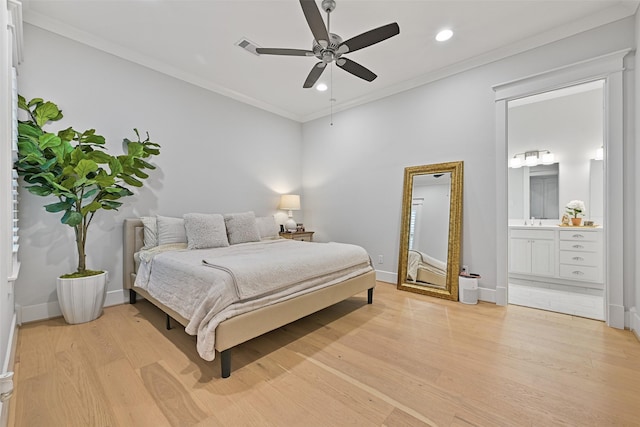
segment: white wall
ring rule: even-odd
[[[303,125],[303,183],[308,201],[305,216],[309,229],[315,229],[318,237],[324,240],[343,240],[361,244],[377,259],[377,255],[384,254],[385,264],[376,267],[391,273],[397,273],[403,168],[409,166],[459,160],[464,160],[464,198],[461,263],[469,265],[471,270],[482,274],[480,286],[496,289],[496,227],[495,223],[496,195],[494,94],[491,86],[615,51],[635,46],[634,19],[630,18],[481,67],[402,93],[334,115],[332,127],[326,117]],[[636,261],[626,258],[628,264]]]
[[[161,155],[154,160],[157,167],[143,189],[134,189],[136,195],[127,199],[119,212],[100,212],[94,220],[87,245],[89,268],[109,270],[111,279],[108,291],[122,290],[122,222],[124,218],[148,214],[180,216],[188,212],[235,212],[254,210],[258,216],[276,213],[280,193],[301,192],[301,164],[290,160],[301,158],[301,124],[207,91],[32,26],[25,25],[25,59],[20,71],[20,93],[27,98],[40,97],[56,102],[66,117],[51,127],[57,130],[69,126],[79,129],[94,128],[106,137],[111,152],[120,153],[122,137],[133,137],[133,127],[150,132],[152,139],[162,145]],[[49,199],[34,196],[23,190],[21,194],[21,274],[16,286],[16,303],[25,306],[46,308],[56,306],[55,277],[74,270],[76,258],[72,229],[59,223],[59,215],[46,213],[42,207]],[[297,212],[296,219],[302,223],[302,214]]]
[[[634,131],[636,144],[640,141],[640,68],[636,61],[635,72],[635,83],[634,111],[632,123],[635,127]],[[634,278],[635,286],[633,297],[635,301],[635,312],[631,324],[640,340],[640,269],[634,264],[634,269],[632,277]],[[630,177],[635,194],[635,205],[633,209],[636,214],[640,211],[640,173],[635,171],[635,176]],[[640,11],[637,11],[635,17],[635,42],[636,48],[640,47]],[[640,227],[636,225],[635,231],[634,254],[637,260],[637,255],[640,251]],[[635,156],[631,156],[634,160],[634,165],[640,165],[640,149],[635,149]],[[638,57],[636,52],[636,58]]]

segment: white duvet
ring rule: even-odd
[[[135,286],[145,289],[156,299],[190,320],[185,332],[197,336],[199,355],[206,360],[213,360],[215,356],[215,329],[220,322],[234,316],[262,306],[276,303],[338,282],[371,270],[368,254],[359,246],[335,243],[311,243],[285,239],[247,243],[221,248],[192,250],[160,247],[139,253],[140,266],[137,273]]]

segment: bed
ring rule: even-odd
[[[316,282],[311,289],[300,289],[289,295],[280,296],[276,293],[268,297],[264,304],[260,304],[260,298],[249,301],[234,302],[224,310],[224,316],[218,316],[221,321],[206,330],[207,334],[202,334],[204,341],[211,346],[211,350],[220,355],[221,363],[221,376],[226,379],[231,373],[231,349],[237,345],[287,324],[367,290],[367,302],[371,305],[375,283],[375,272],[367,259],[369,268],[351,273],[347,278],[338,278],[334,276],[324,284]],[[141,296],[162,310],[167,316],[167,327],[170,328],[170,320],[173,319],[185,327],[188,333],[194,333],[188,330],[190,322],[193,330],[193,322],[172,302],[167,302],[167,298],[159,298],[157,292],[145,287],[136,285],[138,271],[137,266],[141,261],[134,257],[144,245],[144,227],[141,219],[125,219],[123,228],[124,236],[123,285],[129,292],[130,303],[135,305],[137,296]],[[204,266],[206,274],[220,274],[226,267],[209,268]],[[198,349],[200,353],[201,334],[206,328],[198,329]],[[321,243],[295,242],[302,245],[326,245]],[[282,242],[273,242],[274,247]],[[203,359],[211,360],[213,356]],[[279,239],[288,241],[292,239]],[[187,251],[193,253],[199,251]]]
[[[446,281],[447,267],[446,263],[417,250],[409,250],[408,257],[407,280],[414,283],[428,283],[432,285],[444,288],[446,287]]]

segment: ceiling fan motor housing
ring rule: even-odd
[[[327,64],[333,61],[338,59],[343,54],[338,52],[338,47],[343,41],[341,37],[331,32],[330,37],[330,43],[325,49],[314,40],[312,49],[315,56]]]

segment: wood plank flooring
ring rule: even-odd
[[[83,325],[66,325],[62,318],[24,325],[19,332],[15,372],[15,393],[10,402],[10,426],[467,426],[640,426],[640,343],[631,332],[608,328],[603,322],[516,306],[500,307],[490,304],[466,305],[395,290],[394,286],[379,281],[372,305],[366,305],[366,294],[362,294],[232,349],[232,376],[221,380],[219,359],[207,363],[196,354],[194,337],[187,335],[179,325],[168,331],[164,328],[164,314],[146,302],[109,307],[98,320]]]

